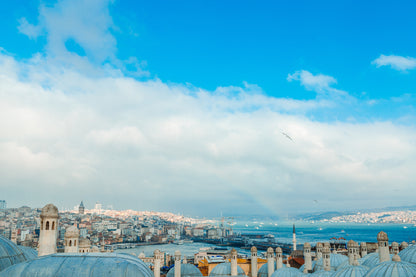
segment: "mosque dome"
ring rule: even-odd
[[[12,266],[1,272],[0,277],[13,276],[27,277],[38,276],[46,277],[59,276],[87,276],[92,277],[96,276],[105,277],[105,276],[112,277],[122,276],[137,277],[153,277],[153,274],[143,261],[128,254],[102,253],[68,253],[66,254],[55,254],[44,256],[34,260]]]
[[[294,277],[303,276],[303,273],[299,270],[295,268],[289,267],[284,267],[275,271],[272,275],[272,277]]]
[[[210,277],[221,276],[231,276],[231,263],[225,262],[227,263],[222,263],[215,266],[209,275]],[[237,266],[237,276],[246,276],[244,270],[239,266]]]
[[[310,275],[313,276],[327,277],[331,277],[334,273],[334,271],[329,271],[322,270],[315,272],[312,274]]]
[[[376,266],[381,263],[380,262],[379,253],[375,252],[367,255],[362,258],[360,262],[362,263],[360,264],[369,268],[372,268]],[[390,261],[393,256],[393,254],[390,254]]]
[[[41,213],[41,217],[48,217],[57,218],[58,216],[58,209],[55,205],[51,204],[47,204],[47,205],[43,207]]]
[[[356,245],[355,241],[351,240],[350,239],[347,243],[347,248],[350,248],[355,246]]]
[[[87,247],[90,247],[91,245],[91,243],[89,239],[80,239],[79,243],[79,247],[85,247],[83,248]]]
[[[146,257],[145,253],[143,252],[142,252],[137,256],[142,259]]]
[[[71,226],[67,228],[66,227],[65,233],[65,237],[68,238],[77,238],[79,237],[79,233],[80,233],[77,227],[73,225]]]
[[[305,242],[304,244],[304,248],[311,248],[311,244],[309,242]]]
[[[410,246],[401,251],[400,251],[398,255],[400,256],[401,260],[407,262],[411,263],[416,264],[416,245],[410,245]]]
[[[386,233],[382,231],[380,231],[377,235],[377,240],[380,241],[388,241],[388,237]]]
[[[258,271],[258,277],[268,277],[268,263],[266,263],[262,265]],[[273,269],[276,269],[276,264],[277,263],[273,262]]]
[[[416,265],[406,262],[402,262],[399,256],[395,255],[392,259],[392,261],[383,262],[368,271],[366,276],[371,277],[383,276],[400,277],[412,277],[416,276]]]
[[[340,266],[343,262],[348,261],[348,257],[344,255],[340,254],[335,254],[331,253],[330,256],[330,260],[331,270],[334,271]],[[324,269],[323,264],[323,259],[321,258],[318,260],[317,260],[313,268],[313,270],[314,272],[323,270]]]
[[[201,277],[203,276],[199,269],[194,265],[192,264],[181,264],[181,277]],[[175,267],[172,267],[168,272],[166,276],[167,277],[174,277],[175,273]]]
[[[16,244],[9,240],[1,236],[0,237],[0,271],[1,271],[15,264],[21,263],[33,259],[37,257],[36,251],[29,249],[31,248],[17,246]]]
[[[400,245],[400,247],[402,250],[407,248],[409,246],[407,242],[403,241]]]
[[[251,252],[257,252],[257,248],[254,246],[251,247]]]
[[[365,275],[368,271],[368,268],[363,266],[358,265],[360,266],[349,265],[338,270],[331,276],[336,277],[352,277],[352,276],[356,277],[360,277],[365,276]]]

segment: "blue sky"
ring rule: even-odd
[[[1,160],[8,169],[3,178],[9,202],[17,205],[32,201],[33,206],[45,200],[21,197],[15,187],[26,188],[34,181],[65,207],[71,202],[46,189],[58,181],[61,190],[69,192],[72,185],[87,188],[85,193],[97,194],[86,199],[92,202],[99,200],[124,208],[160,209],[191,212],[195,203],[215,202],[218,208],[212,212],[239,210],[237,202],[251,203],[242,211],[286,213],[295,205],[286,199],[293,198],[305,201],[311,197],[322,199],[316,210],[327,210],[334,206],[333,196],[352,185],[351,194],[369,193],[379,186],[383,190],[372,199],[345,195],[344,204],[339,208],[411,204],[413,200],[388,197],[412,188],[415,146],[416,36],[415,4],[411,1],[379,2],[346,1],[149,1],[9,1],[0,7],[2,34],[0,38],[4,117],[14,119],[0,123],[4,130],[1,140],[4,153],[21,152],[21,156]],[[146,188],[153,198],[139,207],[130,197],[128,192],[139,192]],[[272,196],[253,192],[249,186],[253,183],[282,197],[277,205]],[[167,187],[177,192],[178,200],[165,199],[159,192]],[[216,197],[215,190],[225,187],[233,197]],[[109,187],[121,187],[118,197],[113,198]],[[398,179],[398,192],[389,187]],[[329,170],[315,171],[319,164]],[[135,169],[144,167],[146,172],[137,173]],[[287,142],[302,144],[288,147]],[[304,194],[298,192],[298,187],[305,188]],[[316,190],[328,191],[324,196]],[[306,205],[299,210],[310,210]]]

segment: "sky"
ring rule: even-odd
[[[6,200],[9,207],[29,206],[39,207],[52,202],[59,208],[72,208],[82,200],[88,209],[98,202],[121,209],[166,211],[195,216],[244,215],[273,215],[284,218],[289,214],[317,211],[363,209],[391,206],[413,205],[416,176],[416,34],[415,3],[411,1],[230,1],[187,1],[65,0],[53,1],[28,0],[4,2],[0,7],[1,35],[0,40],[0,199]]]

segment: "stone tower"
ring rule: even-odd
[[[388,261],[390,260],[389,249],[388,241],[388,237],[386,233],[382,231],[380,231],[377,236],[378,244],[379,255],[379,259],[380,263],[383,262]]]
[[[174,269],[174,277],[180,277],[181,275],[181,254],[179,250],[176,250],[174,254],[174,262],[175,260]]]
[[[323,262],[323,266],[325,271],[329,271],[331,270],[330,259],[330,250],[326,245],[323,249],[322,254]]]
[[[267,250],[267,263],[268,273],[268,277],[272,277],[271,276],[274,272],[275,271],[274,266],[274,253],[273,248],[269,247]]]
[[[323,247],[322,243],[318,242],[316,245],[316,259],[318,260],[323,257],[322,256]]]
[[[82,200],[79,206],[79,214],[83,215],[85,211],[85,209],[84,205]]]
[[[78,253],[79,251],[79,231],[77,227],[75,226],[71,226],[66,229],[64,241],[65,249],[65,253]]]
[[[349,264],[352,265],[354,261],[354,257],[357,256],[358,252],[357,254],[356,244],[355,241],[351,240],[347,243],[348,252]]]
[[[399,252],[399,244],[396,242],[392,242],[391,247],[392,245],[392,254],[397,255]]]
[[[361,257],[363,257],[368,254],[366,253],[368,252],[366,242],[362,242],[360,245],[361,255]]]
[[[275,251],[276,251],[276,270],[282,268],[283,266],[283,262],[282,249],[279,247],[277,247]]]
[[[40,216],[41,220],[41,224],[39,240],[38,252],[38,256],[42,256],[52,254],[57,252],[57,248],[56,244],[58,233],[58,220],[59,216],[57,207],[52,204],[48,204],[42,208],[41,214]]]
[[[310,243],[306,242],[303,249],[304,251],[304,259],[305,263],[304,264],[304,268],[306,272],[303,273],[311,273],[312,271],[312,262],[311,251],[311,247]]]
[[[257,266],[258,262],[257,249],[254,245],[251,249],[251,277],[257,277]]]
[[[233,248],[231,251],[231,276],[237,276],[237,251]]]
[[[156,249],[154,252],[154,277],[160,277],[161,258],[161,254],[160,250]]]

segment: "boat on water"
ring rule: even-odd
[[[184,240],[176,240],[174,241],[173,242],[173,243],[179,245],[183,245],[184,244]]]

